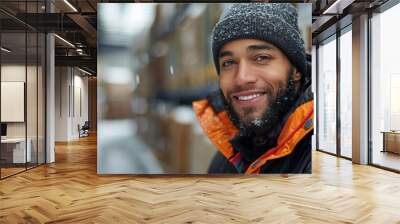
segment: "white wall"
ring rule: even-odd
[[[1,68],[1,81],[20,81],[25,82],[26,69],[25,65],[19,65],[15,64],[13,65],[2,65]],[[7,137],[25,137],[25,122],[9,122],[11,123],[7,123]],[[1,108],[1,110],[5,110],[8,108]]]
[[[72,126],[71,135],[74,136],[78,137],[79,133],[77,128],[78,124],[83,125],[85,121],[88,121],[88,77],[86,76],[84,77],[80,75],[83,73],[79,73],[79,75],[75,75],[77,70],[75,70],[74,81],[74,88],[75,92],[74,93],[75,105],[73,109],[75,111],[72,121]]]
[[[55,141],[70,141],[79,137],[78,128],[78,124],[83,125],[88,119],[88,78],[81,72],[75,68],[69,67],[56,67],[55,100],[55,118],[56,122]],[[81,106],[81,114],[79,106]]]
[[[70,82],[70,78],[68,74],[68,67],[56,67],[55,70],[55,141],[68,141],[68,121],[69,113],[68,109],[69,105],[68,100],[69,100],[68,91],[68,86]]]
[[[32,66],[28,66],[15,64],[7,64],[1,66],[1,81],[5,82],[10,81],[26,82],[25,78],[27,72],[29,76],[32,74],[36,74],[36,67]],[[26,122],[7,122],[7,137],[25,137],[25,130]],[[36,108],[36,88],[27,88],[27,100],[28,106],[31,106],[31,110]],[[36,112],[35,114],[28,110],[29,113],[27,114],[28,122],[34,121],[35,124],[28,123],[28,138],[31,132],[29,130],[33,129],[36,130]],[[36,85],[36,81],[31,81],[28,76],[30,85]],[[6,110],[9,108],[1,108],[1,110]],[[33,105],[28,105],[32,102],[35,102]]]
[[[44,89],[44,76],[41,66],[36,67],[31,65],[25,66],[25,64],[3,64],[1,67],[1,82],[24,82],[26,86],[26,106],[24,101],[20,112],[25,113],[26,111],[26,120],[19,122],[7,122],[7,137],[12,138],[24,138],[25,136],[29,139],[33,162],[36,162],[36,158],[38,158],[40,163],[44,163],[45,144],[44,137],[45,133],[44,126],[45,126],[44,109],[45,90]],[[6,111],[8,110],[14,110],[9,107],[2,107],[1,110],[13,113],[13,111]],[[7,95],[2,95],[2,98],[8,98]],[[37,152],[40,155],[37,157]]]

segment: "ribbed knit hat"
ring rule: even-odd
[[[291,3],[235,3],[227,11],[223,13],[213,30],[212,37],[212,44],[213,58],[218,74],[220,73],[219,64],[219,53],[224,44],[233,40],[240,39],[257,39],[267,41],[282,50],[295,67],[304,75],[306,75],[306,55],[304,46],[304,42],[301,37],[297,21],[297,10]]]

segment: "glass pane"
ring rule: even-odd
[[[27,34],[28,42],[27,69],[27,105],[27,141],[29,145],[31,151],[30,156],[31,157],[28,161],[28,168],[32,167],[37,165],[37,133],[38,129],[37,122],[37,80],[38,66],[37,68],[38,59],[37,55],[38,51],[37,47],[38,45],[37,40],[38,42],[37,33],[35,32],[28,32]]]
[[[41,164],[45,163],[45,56],[46,58],[45,49],[45,35],[39,32],[38,39],[39,37],[38,46],[38,56],[39,60],[38,67],[38,163]]]
[[[2,134],[1,145],[2,177],[8,176],[15,173],[25,170],[26,161],[30,159],[30,155],[31,151],[26,151],[26,137],[25,102],[26,80],[26,36],[25,32],[21,32],[17,33],[1,33],[1,42],[2,48],[8,50],[1,50],[1,65],[1,110]]]
[[[325,44],[321,45],[318,49],[318,89],[319,87],[318,96],[318,120],[319,124],[318,137],[318,146],[320,150],[326,151],[332,153],[336,153],[336,39],[334,38],[333,40]]]
[[[39,50],[37,49],[38,41],[37,32],[33,30],[27,30],[27,96],[27,109],[27,141],[29,145],[31,152],[30,157],[31,155],[30,161],[27,163],[28,169],[37,165],[37,79],[38,67],[37,69],[38,59],[37,55]],[[27,2],[26,12],[30,14],[38,12],[38,6],[36,1],[34,2]],[[36,23],[37,16],[32,18],[28,17],[32,23]]]
[[[340,76],[340,104],[341,138],[341,145],[340,147],[341,151],[341,155],[347,157],[352,158],[352,34],[351,30],[347,32],[340,37],[340,67],[341,71]]]
[[[372,90],[371,109],[372,123],[371,127],[372,137],[372,163],[394,169],[400,170],[400,108],[398,96],[400,95],[400,69],[397,55],[400,50],[400,45],[398,41],[400,37],[400,31],[393,29],[400,20],[400,3],[392,8],[380,14],[374,15],[372,19],[372,77],[371,84]]]

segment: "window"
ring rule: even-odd
[[[344,33],[340,37],[340,102],[340,154],[345,157],[352,158],[352,35],[351,26],[350,26],[342,32]]]
[[[318,119],[318,149],[324,151],[332,153],[336,153],[336,116],[336,75],[337,77],[336,68],[336,37],[334,36],[327,41],[327,42],[320,45],[318,49]]]
[[[1,56],[0,58],[1,104],[0,108],[2,116],[1,120],[2,130],[2,138],[0,146],[0,178],[4,178],[11,175],[18,173],[45,163],[45,70],[44,68],[46,55],[45,48],[45,35],[34,28],[29,27],[15,20],[15,18],[0,12],[0,36]],[[37,1],[33,2],[18,2],[18,7],[20,7],[21,13],[37,13],[42,12],[41,5],[44,5],[45,1]],[[14,4],[11,2],[5,4]],[[18,99],[14,101],[10,99]],[[14,109],[10,109],[12,105]]]
[[[400,45],[398,40],[400,39],[400,33],[398,29],[393,29],[393,27],[397,27],[400,20],[400,4],[399,4],[379,14],[375,14],[371,19],[371,70],[371,92],[370,107],[371,125],[372,155],[372,164],[387,167],[393,169],[400,170],[400,131],[400,105],[399,101],[400,89],[400,70],[398,58],[398,52],[400,52]]]

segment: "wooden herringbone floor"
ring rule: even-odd
[[[56,163],[40,167],[4,180],[0,181],[0,223],[178,223],[348,223],[400,223],[400,175],[368,166],[351,165],[351,162],[318,152],[313,153],[313,175],[267,176],[258,176],[236,177],[231,176],[209,177],[193,176],[189,177],[165,176],[152,177],[146,176],[97,176],[96,171],[96,144],[94,136],[80,141],[56,145]]]

